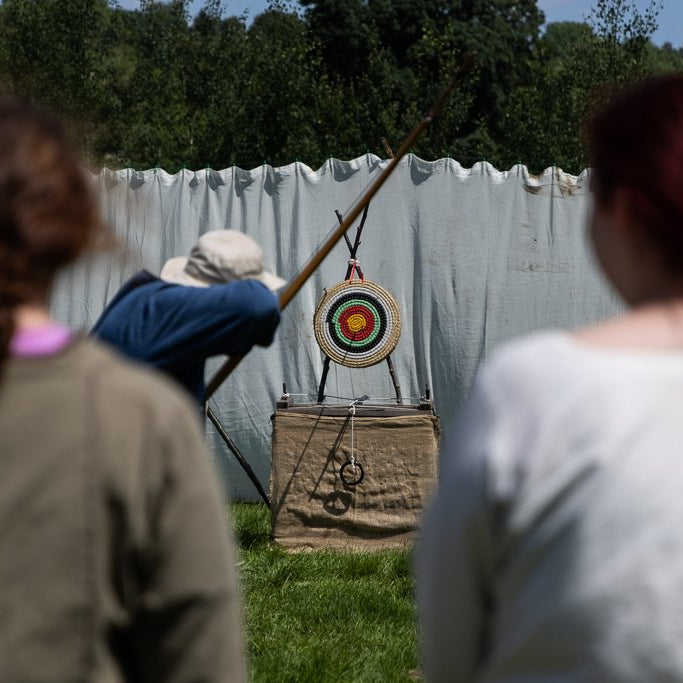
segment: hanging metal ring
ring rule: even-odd
[[[342,482],[348,486],[355,486],[361,483],[364,477],[364,471],[361,465],[358,461],[347,460],[341,467],[339,473]]]

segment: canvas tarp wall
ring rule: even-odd
[[[541,328],[568,327],[605,318],[620,305],[596,271],[586,239],[585,223],[589,207],[588,172],[574,178],[552,168],[535,178],[521,165],[501,173],[484,161],[467,170],[450,158],[428,163],[410,154],[401,163],[371,204],[358,255],[364,274],[393,293],[403,314],[403,334],[392,356],[404,397],[417,397],[430,387],[445,429],[465,396],[479,363],[500,341]],[[93,179],[101,192],[103,213],[126,249],[123,257],[108,255],[91,259],[65,274],[57,284],[51,307],[57,319],[87,331],[124,280],[142,267],[157,273],[167,257],[187,254],[199,235],[212,228],[235,228],[247,232],[263,246],[267,265],[286,278],[293,276],[337,223],[334,210],[346,211],[388,162],[369,155],[350,161],[330,160],[316,172],[299,162],[278,168],[183,171],[171,176],[163,171],[104,170]],[[344,279],[349,251],[342,240],[285,311],[274,345],[253,350],[210,402],[267,489],[270,457],[270,419],[284,382],[300,402],[314,400],[324,361],[313,335],[312,317],[324,287]],[[332,365],[326,394],[345,399],[367,394],[375,400],[394,396],[386,363],[362,370]],[[210,426],[208,440],[235,498],[258,499],[253,487]],[[207,377],[217,369],[223,359],[210,361]]]

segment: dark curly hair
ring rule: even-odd
[[[96,201],[89,182],[58,121],[25,103],[3,98],[0,102],[0,369],[7,357],[9,345],[14,331],[14,310],[21,304],[45,302],[57,270],[75,259],[91,242],[97,227],[101,225]]]

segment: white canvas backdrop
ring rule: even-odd
[[[553,168],[536,177],[520,164],[502,173],[484,161],[467,170],[451,158],[428,163],[410,154],[401,163],[371,204],[358,255],[364,274],[394,294],[403,315],[403,334],[392,357],[404,397],[419,397],[429,385],[442,421],[447,425],[466,395],[479,362],[502,340],[543,328],[570,327],[607,317],[621,306],[595,268],[584,228],[589,208],[588,171],[575,178]],[[345,212],[388,162],[370,154],[351,161],[330,160],[315,172],[301,162],[278,168],[263,166],[249,171],[238,169],[187,171],[171,175],[161,170],[102,170],[94,179],[101,193],[102,211],[124,247],[124,254],[93,258],[65,274],[57,283],[52,303],[54,316],[78,329],[88,330],[125,279],[143,267],[157,274],[167,257],[187,254],[199,235],[213,228],[243,229],[263,246],[267,265],[286,278],[292,277],[336,225],[335,209]],[[314,400],[324,361],[313,334],[312,317],[324,288],[343,279],[349,254],[343,239],[285,311],[273,346],[252,351],[216,394],[211,405],[267,489],[270,460],[270,419],[284,382],[297,401]],[[344,399],[367,394],[375,400],[394,396],[386,363],[364,370],[331,365],[326,394]],[[210,425],[206,436],[233,498],[258,499],[254,488]],[[223,359],[208,364],[207,377],[211,376]]]

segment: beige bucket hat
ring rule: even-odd
[[[253,279],[261,282],[274,292],[286,284],[285,280],[265,270],[262,249],[256,241],[242,232],[235,230],[215,230],[203,234],[192,249],[188,257],[177,257],[169,259],[162,268],[160,278],[166,282],[197,287],[207,287],[214,284],[223,284],[235,280]]]

